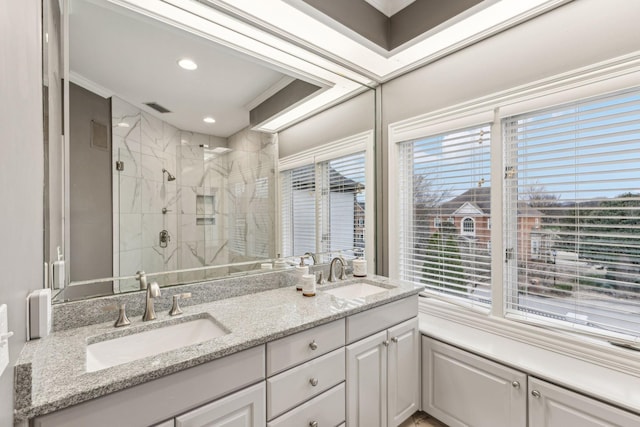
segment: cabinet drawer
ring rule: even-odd
[[[351,343],[397,324],[403,321],[417,316],[418,312],[418,301],[417,296],[413,296],[353,315],[348,317],[346,323],[346,335],[347,343]]]
[[[344,318],[336,321],[294,334],[272,342],[267,343],[267,375],[270,376],[329,352],[345,345],[345,323]]]
[[[345,385],[343,383],[318,396],[306,403],[268,423],[267,427],[292,427],[309,426],[315,421],[318,426],[344,426],[345,414]]]
[[[336,385],[345,379],[345,358],[344,347],[330,353],[268,379],[267,384],[267,418],[272,419],[286,411]]]

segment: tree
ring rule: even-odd
[[[425,249],[425,261],[422,268],[422,283],[444,288],[459,292],[466,292],[466,279],[458,246],[456,239],[455,226],[450,221],[442,224],[438,231],[434,232],[429,239]]]

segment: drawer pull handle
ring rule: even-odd
[[[520,383],[518,381],[514,381],[511,383],[513,388],[518,389],[520,388]]]
[[[533,390],[532,392],[531,390],[531,395],[536,398],[540,398],[541,397],[541,393],[537,390]]]
[[[318,379],[316,378],[311,378],[309,381],[310,385],[316,387],[318,383]]]
[[[318,423],[317,421],[313,421],[309,423],[309,426],[312,427],[318,427]]]
[[[309,345],[309,348],[312,350],[317,350],[318,346],[318,345],[315,341],[314,339]]]
[[[394,337],[390,340],[394,343],[397,343],[399,341],[397,337]]]
[[[381,343],[385,346],[389,346],[390,343],[389,340],[386,340]]]

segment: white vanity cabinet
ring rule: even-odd
[[[640,416],[633,414],[567,389],[536,378],[522,372],[428,337],[422,336],[423,410],[451,427],[597,427],[623,427],[640,426]]]
[[[569,426],[590,427],[635,427],[640,426],[640,416],[630,413],[572,391],[530,376],[528,385],[529,393],[529,427],[565,427]]]
[[[526,427],[527,407],[527,375],[523,373],[496,363],[427,337],[422,337],[423,410],[451,427],[473,426],[478,427]]]
[[[345,421],[345,394],[344,390],[345,366],[344,348],[345,342],[345,320],[342,319],[267,343],[267,418],[269,427],[307,426],[337,426]]]
[[[214,408],[218,408],[217,419],[224,419],[225,414],[231,416],[239,410],[247,412],[248,403],[240,401],[247,396],[243,392],[262,387],[261,398],[256,394],[250,395],[256,399],[251,410],[257,413],[260,405],[264,400],[265,346],[258,346],[123,390],[36,418],[32,422],[33,427],[88,427],[138,426],[144,427],[161,423],[171,425],[171,421],[165,421],[194,408],[194,415],[211,402]],[[252,427],[265,426],[264,408],[257,424],[247,424]],[[242,424],[228,422],[217,425],[237,426]],[[189,426],[205,425],[190,420]]]
[[[175,418],[175,427],[204,427],[208,426],[225,427],[263,427],[265,424],[265,384],[262,382],[254,386],[248,388],[179,416]]]
[[[409,298],[355,315],[347,319],[347,338],[359,339],[346,347],[347,379],[346,386],[347,398],[347,426],[396,427],[420,408],[420,347],[416,299]],[[381,327],[386,329],[361,338],[373,329]]]

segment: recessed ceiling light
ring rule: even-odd
[[[212,117],[206,117],[202,120],[206,123],[207,123],[211,124],[216,122],[216,120]]]
[[[118,128],[119,127],[128,128],[131,126],[128,123],[124,122],[121,122],[117,123]]]
[[[178,65],[182,68],[190,71],[195,70],[199,67],[198,66],[193,60],[187,58],[183,58],[178,61]]]

